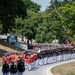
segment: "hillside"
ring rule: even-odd
[[[24,50],[15,46],[4,41],[0,39],[0,57],[1,57],[5,54],[3,53],[10,52],[15,52],[20,51],[24,51]]]

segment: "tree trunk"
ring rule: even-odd
[[[31,39],[27,38],[27,45],[29,45],[29,40]]]

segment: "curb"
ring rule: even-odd
[[[46,71],[46,75],[54,75],[51,73],[51,69],[53,68],[48,68]]]
[[[56,66],[68,63],[73,62],[75,62],[75,59],[71,59],[73,60],[62,61],[57,63],[53,63],[55,64],[53,65],[49,68],[47,68],[46,73],[46,75],[53,75],[51,71],[52,68]]]
[[[3,68],[1,67],[0,67],[1,70]]]

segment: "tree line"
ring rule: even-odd
[[[59,39],[60,43],[64,43],[65,42],[65,38],[68,38],[70,41],[75,38],[75,33],[74,35],[75,31],[75,0],[62,0],[64,1],[53,0],[55,1],[51,0],[50,2],[50,6],[48,6],[46,10],[42,12],[40,10],[41,6],[36,3],[32,2],[34,1],[28,0],[8,0],[10,1],[6,0],[0,0],[0,33],[4,34],[5,32],[5,34],[9,33],[13,33],[17,35],[21,35],[23,37],[25,36],[26,38],[31,40],[34,39],[38,42],[44,43],[45,42],[50,43],[55,39]]]

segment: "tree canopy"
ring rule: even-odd
[[[51,43],[53,39],[59,39],[60,43],[64,43],[65,42],[65,38],[64,35],[71,36],[73,39],[75,36],[75,9],[75,0],[65,0],[61,1],[55,0],[51,0],[50,5],[45,11],[41,12],[40,13],[40,8],[41,6],[36,3],[32,2],[34,1],[28,0],[8,0],[10,1],[6,0],[0,0],[0,30],[1,28],[0,33],[7,33],[11,33],[11,32],[16,34],[19,35],[27,37],[25,38],[32,40],[30,39],[35,39],[37,43],[38,42],[44,43],[45,42]]]
[[[24,19],[27,14],[27,13],[26,9],[27,10],[26,6],[22,0],[0,0],[0,20],[2,24],[2,33],[7,33],[11,31],[13,26],[16,24],[14,22],[16,17],[22,17]]]

